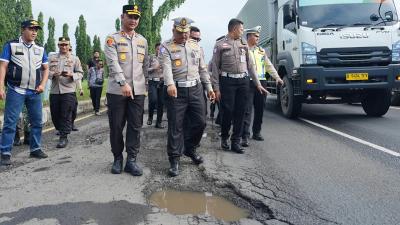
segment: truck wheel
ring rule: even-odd
[[[281,86],[279,96],[283,115],[288,118],[295,118],[300,114],[302,106],[301,98],[299,96],[295,96],[294,94],[293,85],[291,81],[291,79],[290,81],[286,75],[283,79],[285,85]]]
[[[393,91],[392,94],[391,100],[391,104],[396,106],[400,105],[400,92],[398,91]]]
[[[389,109],[391,102],[391,90],[389,89],[376,89],[374,90],[367,90],[366,96],[365,97],[362,101],[362,106],[365,112],[368,116],[376,117],[380,117],[386,114]]]

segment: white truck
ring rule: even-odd
[[[400,6],[398,0],[249,0],[237,16],[245,22],[245,27],[263,26],[264,31],[261,35],[261,45],[269,51],[272,61],[285,82],[285,86],[277,87],[273,81],[269,82],[268,90],[278,95],[278,101],[285,116],[291,118],[297,117],[301,111],[303,103],[316,104],[347,103],[355,103],[360,102],[366,114],[370,116],[383,116],[388,110],[391,103],[392,91],[400,87],[400,31],[399,14]]]

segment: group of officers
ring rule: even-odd
[[[230,20],[228,27],[228,34],[218,39],[214,49],[213,58],[208,67],[204,59],[204,53],[199,44],[200,38],[200,30],[191,26],[194,21],[185,17],[173,19],[172,38],[160,44],[155,45],[155,55],[148,56],[148,45],[146,39],[134,31],[139,24],[141,13],[139,7],[135,5],[125,5],[121,16],[122,30],[110,35],[106,39],[105,52],[106,60],[109,67],[109,75],[107,95],[111,148],[114,156],[114,160],[111,171],[115,174],[120,174],[123,169],[135,176],[140,176],[143,172],[137,163],[137,158],[140,147],[140,129],[143,123],[144,103],[146,91],[146,78],[148,78],[149,100],[149,116],[146,124],[153,125],[153,113],[157,105],[157,113],[156,128],[163,128],[162,121],[162,110],[164,103],[167,109],[168,129],[167,153],[170,164],[168,174],[173,177],[179,175],[179,160],[182,155],[189,157],[196,164],[203,164],[203,159],[196,150],[200,143],[206,124],[206,101],[204,93],[212,103],[218,102],[221,115],[221,147],[225,150],[230,150],[237,153],[244,153],[244,147],[249,146],[250,130],[250,124],[253,107],[255,113],[252,127],[253,139],[262,141],[261,130],[262,116],[267,90],[265,89],[267,76],[272,76],[280,86],[283,82],[262,48],[257,46],[261,27],[257,27],[246,30],[247,41],[242,38],[244,33],[243,22],[237,19]],[[127,154],[126,164],[123,168],[123,150],[125,146]],[[125,145],[122,131],[127,122]],[[228,141],[230,136],[230,146]]]
[[[238,153],[244,153],[244,147],[249,146],[251,113],[254,107],[253,139],[262,141],[261,130],[262,117],[267,90],[265,89],[267,76],[272,76],[278,84],[284,84],[269,60],[265,51],[257,46],[261,27],[246,30],[247,41],[242,38],[244,31],[243,22],[237,19],[230,19],[228,26],[228,34],[218,39],[215,45],[212,59],[208,67],[204,59],[204,53],[198,42],[200,41],[200,31],[190,26],[194,21],[184,16],[173,20],[172,38],[161,44],[156,44],[155,49],[156,54],[149,56],[147,39],[135,32],[140,20],[141,12],[137,5],[125,5],[122,10],[121,21],[121,31],[112,34],[107,37],[104,52],[109,71],[107,90],[107,101],[111,148],[114,158],[111,173],[120,174],[123,170],[135,176],[140,176],[144,173],[137,162],[140,145],[140,129],[143,123],[145,95],[149,90],[149,114],[147,125],[153,125],[153,111],[157,108],[156,128],[164,128],[162,118],[164,103],[167,109],[168,127],[167,151],[170,164],[168,174],[173,177],[179,175],[179,160],[182,155],[189,157],[196,164],[203,164],[203,159],[196,150],[200,143],[206,124],[206,105],[205,92],[210,102],[219,104],[221,132],[221,148]],[[48,60],[42,48],[34,63],[37,69],[28,73],[31,80],[31,72],[38,74],[37,70],[42,69],[41,77],[36,76],[36,84],[25,83],[26,72],[17,80],[13,74],[14,58],[10,57],[11,64],[0,63],[0,98],[4,99],[4,77],[7,77],[7,86],[11,80],[13,85],[37,94],[41,92],[50,67],[50,79],[57,79],[52,88],[58,96],[50,96],[57,99],[57,107],[62,120],[67,121],[71,118],[69,114],[75,95],[76,81],[81,79],[83,74],[79,59],[75,56],[65,54],[69,46],[62,44],[70,40],[59,39],[60,52]],[[12,138],[15,132],[15,115],[12,121],[5,121],[0,145],[2,164],[10,164]],[[31,156],[38,158],[48,157],[40,148],[40,138],[33,137],[37,132],[31,132]],[[65,141],[73,125],[69,122],[58,126],[56,121],[55,126],[60,132],[60,144],[66,145]],[[123,151],[125,147],[127,154],[126,164],[123,168]],[[31,122],[32,131],[36,128],[41,131],[41,125]],[[27,104],[28,113],[30,120],[33,109]],[[123,132],[125,125],[127,125],[125,143]],[[20,113],[19,106],[13,113]],[[12,51],[15,57],[14,47]],[[228,141],[230,136],[230,146]]]

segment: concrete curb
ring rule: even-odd
[[[77,113],[78,115],[90,112],[93,112],[93,108],[91,100],[87,100],[83,101],[79,101],[78,104],[78,108]],[[47,107],[43,107],[42,112],[42,120],[44,127],[51,125],[52,125],[51,115],[49,106],[45,106]],[[2,128],[3,126],[4,116],[2,112],[0,115],[0,127]],[[105,107],[105,97],[102,97],[101,100],[101,108]]]

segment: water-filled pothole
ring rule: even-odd
[[[218,196],[214,196],[210,193],[189,192],[167,191],[162,191],[154,193],[150,197],[150,203],[158,207],[159,208],[167,210],[169,213],[177,215],[209,215],[215,218],[229,222],[237,221],[243,218],[247,218],[249,214],[247,210],[238,207],[229,201],[223,198]]]

